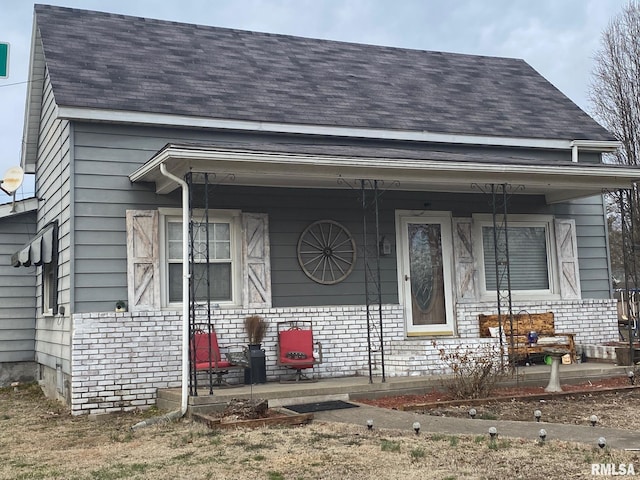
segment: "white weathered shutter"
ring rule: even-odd
[[[560,294],[563,299],[581,299],[581,293],[579,273],[578,254],[575,221],[572,219],[555,219],[555,229],[556,245],[559,269],[560,285]]]
[[[160,284],[159,261],[158,226],[158,212],[154,210],[127,210],[126,215],[127,241],[127,270],[128,292],[128,305],[130,311],[152,310],[160,308]]]
[[[248,308],[271,307],[271,278],[268,215],[260,213],[242,213],[243,242],[242,246],[243,260],[243,306]]]
[[[461,218],[454,218],[453,223],[453,239],[457,297],[459,301],[471,301],[476,299],[476,278],[472,242],[472,223],[471,219]]]

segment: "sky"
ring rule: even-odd
[[[628,0],[289,0],[66,0],[42,0],[40,3],[197,24],[342,41],[426,50],[518,58],[527,62],[585,111],[590,112],[588,93],[595,53],[599,47],[602,33],[612,18],[621,12]],[[20,162],[34,2],[26,0],[0,0],[0,42],[10,42],[9,78],[0,80],[0,175]],[[17,200],[34,195],[33,181],[30,175],[16,195]],[[11,199],[0,191],[0,205]]]

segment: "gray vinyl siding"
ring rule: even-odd
[[[11,264],[11,256],[32,238],[36,229],[36,212],[28,212],[0,219],[0,370],[3,363],[12,362],[33,362],[35,349],[36,280],[35,275],[36,267],[26,267],[14,268]]]
[[[75,197],[74,212],[75,235],[74,264],[74,312],[113,311],[116,301],[127,299],[127,272],[125,212],[129,209],[156,209],[160,206],[180,207],[180,191],[168,196],[156,195],[149,185],[131,184],[128,175],[144,163],[169,141],[170,130],[83,124],[75,124],[74,129],[74,193]],[[177,138],[200,142],[206,137],[198,133],[193,137],[185,137],[182,131],[183,135]]]
[[[56,119],[56,104],[48,77],[46,75],[43,88],[40,127],[38,138],[38,155],[36,169],[36,195],[41,199],[37,222],[39,230],[51,221],[58,220],[58,227],[58,250],[58,305],[64,307],[65,315],[43,316],[42,309],[42,268],[37,268],[36,284],[38,289],[37,302],[37,319],[36,358],[39,363],[55,369],[57,365],[62,365],[63,372],[70,373],[70,340],[71,324],[70,320],[72,255],[71,198],[71,186],[72,178],[70,141],[71,127],[69,121]]]
[[[131,184],[128,176],[169,142],[216,143],[229,146],[248,139],[255,142],[317,143],[323,141],[315,138],[258,135],[252,136],[196,130],[74,123],[74,156],[73,173],[74,191],[74,312],[112,311],[117,300],[127,298],[125,213],[127,209],[156,209],[160,207],[180,207],[180,191],[167,195],[156,195],[151,184]],[[359,187],[328,190],[271,189],[231,186],[223,182],[215,188],[210,207],[269,213],[271,243],[272,297],[274,306],[364,304],[361,201]],[[307,278],[299,267],[296,255],[296,245],[300,234],[312,221],[330,219],[342,223],[354,235],[359,251],[355,269],[345,281],[333,286],[320,285]],[[454,216],[469,217],[474,213],[490,213],[489,198],[484,195],[387,191],[380,199],[380,232],[392,242],[392,254],[381,259],[383,302],[398,303],[395,238],[395,213],[396,209],[415,210],[451,211]],[[599,236],[604,245],[603,217],[595,205],[587,209],[580,201],[570,207],[546,205],[542,196],[516,195],[509,210],[513,213],[541,213],[573,216],[567,208],[576,208],[580,253],[586,257],[580,263],[584,298],[600,298],[608,295],[606,254],[599,243]],[[544,158],[562,160],[570,159],[570,154],[547,153]],[[378,241],[371,236],[369,243],[374,249]],[[351,144],[358,142],[343,140]]]
[[[605,218],[605,208],[603,197],[600,195],[554,206],[554,213],[560,218],[575,218],[576,226],[581,284],[583,298],[611,298],[611,280],[610,265],[607,250],[608,245],[607,238],[607,230]]]
[[[256,211],[268,213],[270,230],[272,294],[273,305],[277,307],[313,305],[345,305],[365,303],[363,256],[363,224],[359,190],[304,190],[269,188],[251,189],[247,188],[217,187],[210,201],[212,208],[238,208],[244,211]],[[350,231],[356,243],[357,257],[354,270],[345,280],[335,285],[321,285],[308,278],[300,268],[297,257],[297,243],[300,235],[308,225],[316,221],[327,219],[337,221]],[[395,249],[394,254],[381,258],[381,288],[384,303],[398,303]],[[380,232],[392,240],[395,236],[394,215],[393,209],[381,208],[380,213]],[[367,242],[370,247],[370,255],[374,255],[377,248],[373,223],[368,223],[369,233]]]
[[[271,242],[272,291],[274,306],[325,305],[364,304],[363,235],[363,227],[360,190],[309,190],[253,188],[218,186],[209,202],[211,208],[238,208],[244,211],[256,210],[255,205],[260,205],[259,210],[269,214]],[[567,218],[570,211],[576,222],[582,294],[584,298],[609,298],[608,266],[603,211],[600,197],[585,199],[568,204],[547,206],[541,196],[519,196],[512,199],[509,211],[514,214],[556,214],[561,218]],[[300,234],[308,224],[320,219],[331,219],[341,223],[350,230],[356,241],[358,256],[355,269],[346,280],[335,286],[319,285],[307,278],[298,265],[296,246]],[[392,254],[381,258],[381,284],[384,303],[398,303],[395,233],[395,210],[453,211],[455,216],[468,217],[475,213],[491,213],[489,198],[483,195],[472,195],[420,192],[402,192],[388,191],[383,194],[379,207],[380,231],[392,244]],[[370,253],[375,255],[376,239],[370,235],[367,244],[375,249]],[[368,232],[373,232],[374,224],[368,223]]]

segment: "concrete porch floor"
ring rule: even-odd
[[[333,378],[321,378],[314,382],[281,383],[275,382],[253,385],[242,385],[235,387],[214,388],[214,394],[209,396],[209,389],[199,389],[198,396],[189,396],[189,411],[203,413],[222,409],[232,398],[252,398],[267,399],[270,407],[276,407],[304,403],[332,400],[358,401],[358,399],[409,394],[421,394],[440,386],[443,377],[435,376],[387,377],[385,382],[381,382],[381,377],[374,377],[371,384],[367,375]],[[560,366],[560,384],[580,383],[610,377],[625,376],[631,367],[627,367],[606,363],[587,362]],[[519,367],[502,382],[500,386],[544,386],[548,383],[551,367],[547,365],[536,365],[527,367]],[[158,389],[157,407],[166,410],[174,410],[180,408],[181,388]]]

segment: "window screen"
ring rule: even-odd
[[[510,270],[511,290],[549,290],[548,260],[547,255],[546,228],[542,226],[507,227],[508,244],[509,250],[508,254]],[[496,290],[497,286],[496,277],[494,227],[482,227],[484,259],[485,281],[486,290]],[[500,249],[504,244],[504,238],[499,236],[497,240]],[[506,288],[506,279],[501,284],[501,288]]]

